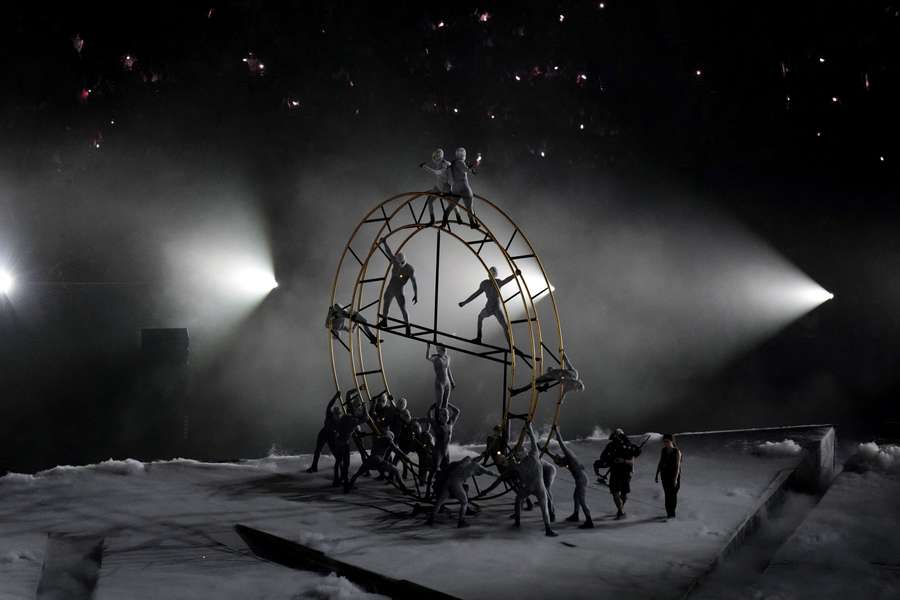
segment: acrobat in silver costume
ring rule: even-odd
[[[449,464],[444,470],[437,485],[435,506],[427,521],[428,525],[433,525],[435,519],[441,509],[448,499],[452,498],[458,501],[460,505],[457,527],[461,528],[469,526],[464,518],[468,505],[468,500],[465,482],[470,478],[476,475],[493,475],[493,473],[479,465],[476,460],[469,456]]]
[[[429,191],[433,194],[440,194],[445,195],[450,194],[451,190],[449,176],[450,162],[444,159],[444,153],[442,149],[438,148],[432,154],[431,161],[421,163],[420,167],[435,175],[435,184]],[[429,214],[429,225],[433,225],[435,221],[434,206],[434,202],[439,199],[437,195],[429,195],[426,200],[426,204]],[[459,211],[456,209],[457,219],[459,221]]]
[[[329,308],[326,320],[326,327],[336,339],[340,339],[338,335],[339,331],[351,332],[351,327],[348,321],[356,322],[362,329],[368,340],[373,344],[377,344],[379,341],[376,335],[370,329],[367,321],[360,313],[343,308],[337,303]]]
[[[405,298],[403,291],[404,287],[408,281],[412,281],[413,291],[412,303],[417,304],[417,284],[414,274],[414,268],[407,263],[402,252],[392,253],[386,239],[382,239],[381,244],[385,253],[391,264],[390,280],[385,289],[383,300],[384,304],[382,316],[379,326],[386,327],[392,301],[396,300],[401,311],[406,328],[406,334],[410,336],[410,327]]]
[[[477,228],[478,223],[473,210],[473,201],[474,195],[468,180],[468,173],[473,172],[466,160],[466,148],[457,148],[454,161],[449,166],[449,177],[451,189],[451,196],[448,200],[443,216],[442,227],[447,227],[450,211],[457,209],[457,204],[462,203],[468,213],[470,227]]]
[[[516,276],[521,275],[521,271],[517,270],[514,274],[502,280],[497,280],[498,269],[492,266],[489,270],[490,278],[483,280],[476,291],[470,296],[458,304],[463,307],[483,293],[486,298],[486,304],[479,314],[477,324],[477,335],[474,341],[479,344],[482,339],[483,322],[485,318],[492,316],[497,320],[504,334],[508,337],[506,320],[500,305],[500,288],[515,279]]]
[[[514,517],[516,527],[520,526],[520,519],[523,502],[527,496],[532,495],[536,496],[545,527],[545,535],[552,537],[559,535],[550,527],[551,521],[548,506],[548,492],[545,482],[546,477],[544,464],[540,458],[539,447],[530,422],[526,430],[532,447],[521,461],[510,466],[510,470],[515,474],[517,480]],[[555,476],[555,467],[552,472]]]
[[[436,345],[436,354],[430,354],[430,342],[426,347],[426,359],[433,364],[435,375],[435,402],[439,408],[446,408],[448,404],[451,391],[456,386],[450,366],[450,358],[444,346],[440,344]]]
[[[584,529],[594,528],[590,510],[586,502],[586,493],[588,481],[584,466],[578,461],[577,457],[566,445],[558,428],[555,432],[561,449],[563,453],[561,457],[550,454],[557,466],[568,468],[573,478],[575,485],[573,496],[574,509],[573,514],[566,518],[566,521],[579,522],[579,510],[583,510],[585,517],[585,522],[578,527]]]

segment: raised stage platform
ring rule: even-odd
[[[356,491],[346,495],[329,487],[331,460],[324,457],[319,474],[305,474],[309,456],[278,457],[215,464],[184,460],[146,464],[130,460],[83,467],[59,467],[33,476],[12,474],[0,480],[0,598],[34,598],[43,572],[53,574],[47,549],[66,536],[84,536],[102,541],[102,559],[94,599],[368,597],[343,579],[290,569],[255,558],[234,531],[234,524],[243,523],[320,550],[337,559],[462,598],[680,598],[753,526],[754,517],[791,479],[813,464],[827,464],[821,441],[834,433],[829,427],[680,435],[679,442],[686,456],[677,519],[665,522],[661,488],[652,482],[660,446],[658,439],[650,440],[639,460],[624,521],[613,520],[614,507],[606,488],[594,483],[588,497],[598,528],[584,531],[565,521],[556,523],[559,538],[544,537],[538,510],[525,514],[520,531],[511,525],[512,495],[485,502],[468,529],[458,530],[447,514],[432,528],[424,526],[424,515],[413,515],[413,502],[383,483],[361,478]],[[553,490],[560,520],[571,513],[573,485],[567,471],[561,471]],[[606,441],[581,440],[571,446],[586,465],[598,457]],[[478,449],[456,448],[456,455]]]

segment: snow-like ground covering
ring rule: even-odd
[[[484,503],[469,529],[457,530],[450,515],[440,517],[435,528],[424,527],[424,515],[412,515],[412,501],[382,483],[361,478],[356,491],[346,495],[330,487],[331,459],[323,456],[319,474],[303,474],[310,456],[276,456],[233,463],[206,463],[185,459],[161,462],[111,461],[84,467],[58,467],[33,475],[8,475],[0,479],[0,599],[33,598],[44,557],[48,532],[105,536],[105,550],[95,599],[266,598],[369,598],[344,579],[296,571],[256,559],[232,530],[235,523],[243,523],[317,548],[339,559],[464,598],[657,598],[678,597],[706,567],[779,471],[796,466],[799,457],[756,456],[746,450],[759,441],[729,435],[689,436],[679,440],[686,455],[678,519],[664,523],[661,488],[652,481],[660,446],[654,439],[645,446],[633,483],[626,521],[615,521],[608,490],[594,483],[588,494],[598,528],[584,531],[561,520],[571,512],[573,483],[567,471],[560,471],[554,490],[558,508],[557,538],[545,538],[537,511],[524,513],[522,530],[510,527],[511,495]],[[570,444],[588,468],[605,443],[588,439]],[[455,457],[477,451],[477,447],[453,447]]]
[[[726,564],[690,598],[701,600],[749,600],[753,599],[790,600],[798,599],[835,600],[862,598],[872,600],[900,598],[900,463],[900,446],[869,443],[857,445],[857,451],[817,505],[811,496],[790,495],[787,510],[762,532],[763,537],[771,530],[783,526],[778,521],[792,521],[786,539],[773,555],[746,556],[736,564]]]
[[[802,447],[795,441],[791,439],[785,439],[780,442],[767,441],[756,445],[754,449],[755,453],[763,455],[778,456],[790,456],[799,455],[802,451]]]

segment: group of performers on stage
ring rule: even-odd
[[[552,454],[548,443],[542,451],[529,421],[524,429],[529,441],[527,451],[523,442],[510,447],[501,425],[495,426],[480,455],[450,462],[450,449],[454,428],[462,411],[450,401],[451,390],[456,387],[446,347],[437,344],[433,353],[428,343],[424,357],[433,364],[435,400],[424,417],[413,418],[405,398],[396,399],[386,391],[364,400],[357,389],[348,390],[341,403],[341,392],[336,392],[327,405],[324,425],[318,435],[313,461],[307,472],[316,472],[322,450],[328,445],[334,457],[333,485],[350,492],[358,478],[376,471],[379,479],[388,481],[406,494],[411,491],[407,484],[411,472],[418,497],[434,502],[427,521],[432,524],[445,503],[451,498],[459,502],[458,527],[468,526],[465,517],[470,510],[468,481],[481,474],[497,478],[482,494],[502,484],[515,493],[515,522],[518,527],[522,505],[536,498],[548,537],[556,535],[550,524],[556,520],[551,490],[558,466],[568,468],[575,482],[574,509],[567,521],[580,522],[580,512],[585,513],[581,528],[595,527],[585,498],[588,480],[584,467],[554,427],[560,455]],[[449,214],[454,211],[460,224],[459,203],[465,208],[472,228],[479,226],[472,207],[473,194],[467,178],[481,159],[467,164],[465,148],[458,148],[453,162],[445,161],[442,149],[436,149],[430,162],[419,165],[435,175],[435,184],[426,201],[431,226],[435,223],[434,203],[440,196],[446,200],[441,227],[448,227]],[[624,518],[633,462],[642,450],[617,429],[594,468],[599,480],[609,486],[617,508],[617,518]],[[414,305],[419,300],[414,268],[400,251],[393,253],[384,237],[377,244],[391,263],[390,278],[384,290],[382,315],[374,330],[387,330],[389,311],[395,300],[400,309],[408,338],[412,333],[403,289],[411,281]],[[494,316],[509,341],[508,327],[501,304],[500,289],[522,273],[518,270],[501,280],[495,267],[489,267],[489,275],[471,295],[458,303],[461,308],[484,293],[487,302],[478,315],[476,343],[482,343],[483,319]],[[563,395],[585,389],[577,371],[564,356],[560,368],[549,368],[531,384],[508,388],[512,396],[535,388],[540,393],[559,385]],[[354,323],[373,346],[382,341],[361,313],[335,303],[329,309],[325,327],[340,341],[340,332],[352,332]],[[350,454],[355,445],[363,459],[358,470],[350,476]],[[670,511],[669,491],[678,487],[664,483],[667,490],[667,511],[674,517],[674,502]],[[676,477],[680,481],[680,452],[678,448]],[[368,450],[363,442],[365,437],[372,437]],[[360,428],[368,423],[368,433]],[[546,453],[553,462],[541,458]],[[610,469],[603,476],[599,470]]]

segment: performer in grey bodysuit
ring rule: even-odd
[[[435,375],[435,393],[436,403],[439,408],[446,408],[448,404],[451,390],[456,386],[450,366],[450,358],[444,346],[440,344],[436,345],[436,354],[430,354],[430,342],[426,347],[426,359],[433,363]]]
[[[429,409],[428,414],[434,439],[434,446],[430,477],[427,485],[430,488],[434,475],[440,469],[444,469],[449,462],[449,448],[452,438],[453,428],[460,417],[460,409],[451,403],[448,403],[447,407],[442,408],[434,403]]]
[[[579,509],[583,510],[585,517],[585,522],[578,527],[584,529],[594,528],[591,513],[586,503],[586,493],[588,481],[584,466],[579,462],[576,456],[566,445],[558,428],[555,431],[563,456],[557,456],[547,452],[558,466],[568,468],[573,478],[575,485],[573,497],[574,505],[573,514],[566,518],[566,521],[579,522]]]
[[[450,211],[456,209],[459,202],[466,208],[469,216],[469,226],[475,229],[479,226],[474,214],[472,205],[474,196],[468,180],[468,172],[474,172],[466,161],[466,148],[457,148],[454,161],[449,166],[449,176],[452,196],[448,200],[444,213],[441,227],[447,227]]]
[[[544,392],[556,385],[562,386],[562,390],[563,396],[573,391],[582,392],[585,388],[584,384],[580,379],[577,369],[566,359],[567,368],[552,368],[548,366],[544,374],[540,375],[535,381],[536,389],[540,392]],[[531,389],[531,384],[516,388],[510,388],[510,392],[514,396],[518,394]]]
[[[375,436],[371,452],[354,475],[344,483],[344,493],[352,489],[357,478],[371,469],[376,469],[389,481],[397,485],[404,493],[406,489],[399,471],[388,458],[391,452],[402,453],[394,441],[394,434],[389,430],[385,430]]]
[[[491,316],[495,317],[499,323],[504,335],[508,338],[507,326],[503,312],[500,306],[500,288],[513,280],[517,276],[521,275],[521,271],[517,269],[515,273],[502,280],[497,280],[498,269],[492,266],[489,270],[490,278],[483,280],[476,291],[466,299],[460,302],[458,306],[463,307],[483,293],[486,297],[486,304],[479,314],[477,324],[477,336],[473,341],[480,343],[482,339],[483,320]]]
[[[492,472],[482,467],[471,457],[467,456],[460,460],[449,464],[446,468],[443,476],[437,486],[436,495],[436,501],[432,512],[427,520],[427,524],[433,525],[436,517],[446,501],[451,497],[459,501],[460,505],[457,527],[461,528],[469,526],[464,518],[468,505],[468,500],[465,482],[474,475],[494,475]]]
[[[340,331],[351,331],[350,321],[357,323],[367,338],[373,345],[379,342],[378,338],[371,330],[365,318],[357,312],[343,308],[337,303],[329,308],[326,320],[326,327],[336,339],[340,339],[338,333]]]
[[[530,495],[536,495],[545,527],[545,535],[552,537],[559,535],[551,527],[548,506],[548,491],[545,484],[545,478],[544,467],[540,458],[539,446],[530,423],[526,430],[532,447],[521,461],[510,466],[516,477],[515,522],[516,527],[520,526],[520,520],[522,504],[526,497]]]
[[[396,299],[401,311],[406,327],[406,336],[410,335],[410,327],[405,298],[403,291],[407,281],[411,281],[413,288],[413,304],[417,304],[417,284],[414,274],[414,268],[406,262],[402,252],[392,253],[386,239],[381,239],[380,243],[385,253],[392,265],[390,279],[385,290],[383,300],[384,304],[382,318],[378,327],[386,327],[388,324],[387,320],[392,302]]]
[[[449,169],[452,164],[444,159],[444,153],[442,149],[438,148],[432,154],[431,161],[421,163],[420,167],[435,175],[435,184],[429,191],[435,194],[449,194],[451,190],[449,178]],[[439,197],[435,195],[429,195],[426,200],[426,204],[429,214],[429,225],[435,224],[434,203]],[[458,210],[454,204],[458,222],[461,222]]]

